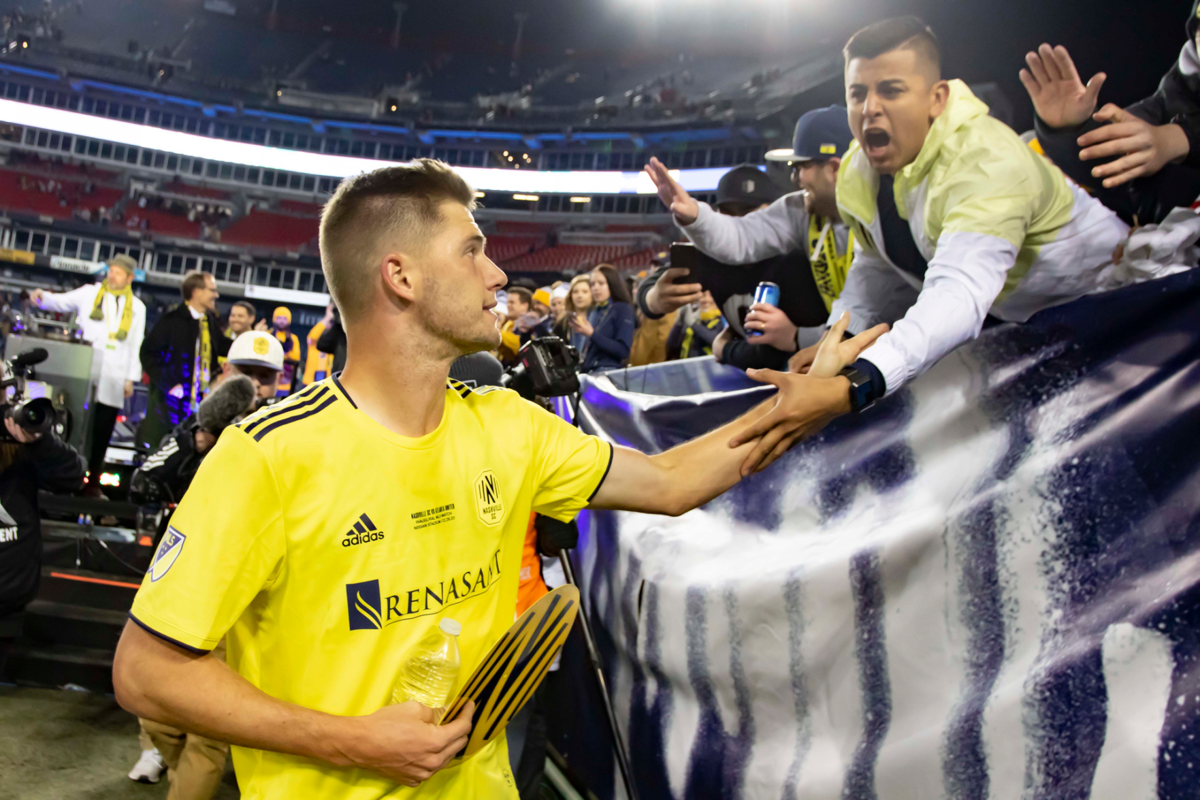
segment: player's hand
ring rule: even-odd
[[[850,321],[849,313],[844,312],[835,325],[831,327],[818,346],[817,352],[808,371],[810,375],[827,378],[836,376],[846,367],[851,364],[882,335],[888,332],[890,328],[887,324],[880,324],[847,340],[843,340]]]
[[[44,289],[36,288],[30,291],[29,296],[31,301],[39,305],[40,305],[45,294]]]
[[[691,273],[686,267],[673,267],[666,270],[646,294],[646,304],[652,313],[664,316],[684,306],[699,301],[705,291],[700,283],[679,283]]]
[[[1036,52],[1028,52],[1025,58],[1028,67],[1021,70],[1018,76],[1028,92],[1038,116],[1048,125],[1053,128],[1077,126],[1087,121],[1096,108],[1099,92],[1107,77],[1105,73],[1098,73],[1084,85],[1066,48],[1061,46],[1052,48],[1047,44],[1042,44]]]
[[[20,443],[25,444],[34,442],[41,438],[41,434],[29,432],[17,424],[9,417],[4,417],[4,424],[6,429],[13,439]]]
[[[753,344],[765,344],[786,352],[795,352],[797,348],[796,340],[797,328],[782,310],[774,306],[756,302],[751,308],[744,321],[744,326],[747,332],[756,331],[761,332],[762,336],[749,336],[748,341]]]
[[[1156,174],[1166,164],[1186,156],[1190,149],[1188,138],[1180,126],[1173,124],[1159,126],[1153,125],[1111,103],[1102,108],[1093,116],[1097,121],[1109,123],[1078,138],[1077,143],[1083,148],[1080,152],[1080,160],[1084,161],[1120,155],[1116,160],[1094,167],[1092,177],[1103,178],[1103,185],[1109,189],[1139,177]]]
[[[747,370],[747,375],[757,381],[770,384],[779,388],[774,407],[756,422],[733,438],[729,444],[732,449],[757,439],[757,443],[744,461],[740,470],[742,477],[761,471],[780,457],[797,442],[819,431],[831,420],[850,411],[850,382],[844,377],[824,378],[765,370]]]
[[[127,399],[133,396],[134,390],[134,382],[130,380],[126,380],[124,383],[124,397]]]
[[[652,157],[644,169],[657,188],[658,195],[663,204],[669,209],[679,223],[685,226],[695,222],[699,213],[699,205],[669,173],[666,167],[656,158]]]
[[[414,701],[396,705],[389,705],[370,715],[358,718],[361,725],[346,754],[352,764],[379,772],[406,786],[415,787],[443,768],[468,743],[474,706],[474,702],[468,702],[454,721],[438,726],[433,710]]]

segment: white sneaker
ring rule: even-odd
[[[127,776],[132,780],[140,783],[151,784],[157,784],[165,770],[166,766],[158,750],[143,750],[139,759]]]

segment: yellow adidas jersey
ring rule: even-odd
[[[332,377],[227,429],[206,459],[175,514],[134,603],[131,616],[140,626],[187,649],[208,651],[227,635],[229,665],[270,696],[334,715],[366,715],[388,704],[398,669],[408,650],[444,616],[461,622],[462,671],[455,692],[513,621],[524,537],[531,510],[567,521],[583,508],[602,483],[612,459],[612,449],[510,391],[449,384],[444,416],[437,430],[419,439],[399,437],[360,411]],[[234,748],[234,762],[243,799],[517,798],[503,736],[493,744],[414,789],[399,786],[379,774],[271,752]]]

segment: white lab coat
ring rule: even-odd
[[[119,330],[124,300],[107,293],[103,301],[104,319],[94,320],[90,318],[100,283],[83,286],[64,294],[44,293],[39,308],[60,313],[74,312],[86,340],[91,342],[101,366],[96,398],[98,402],[111,407],[120,408],[124,406],[124,385],[126,381],[141,382],[142,370],[139,352],[145,334],[146,311],[144,302],[132,296],[133,312],[130,327],[124,340],[109,339],[109,334]]]

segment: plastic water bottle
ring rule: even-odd
[[[441,719],[461,667],[461,660],[457,639],[462,629],[461,624],[453,619],[445,618],[425,635],[406,657],[399,670],[392,696],[392,703],[401,703],[413,700],[435,710],[437,721]]]

